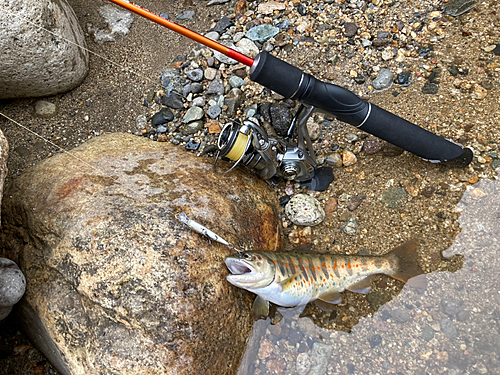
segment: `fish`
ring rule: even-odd
[[[227,281],[235,286],[251,292],[257,295],[253,305],[253,311],[255,319],[269,316],[269,302],[282,307],[293,307],[306,304],[313,301],[323,308],[340,303],[342,299],[341,293],[346,290],[357,293],[368,294],[371,289],[372,277],[377,274],[384,274],[406,283],[409,279],[424,273],[418,263],[418,240],[411,240],[381,256],[326,254],[304,251],[275,252],[271,251],[241,251],[237,254],[225,258],[225,263],[230,273],[227,277]]]

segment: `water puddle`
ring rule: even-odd
[[[238,375],[277,374],[311,375],[340,374],[500,374],[500,335],[498,328],[500,317],[500,262],[498,241],[500,236],[500,182],[490,180],[481,180],[464,194],[456,209],[462,214],[459,220],[462,230],[451,247],[443,253],[446,257],[459,256],[463,259],[463,266],[455,272],[436,272],[425,275],[429,283],[424,290],[405,285],[398,295],[371,315],[358,318],[359,322],[353,326],[350,333],[322,328],[307,317],[299,317],[304,313],[301,308],[289,309],[278,308],[283,318],[273,325],[270,319],[255,323]],[[356,315],[356,309],[347,306],[352,315]]]

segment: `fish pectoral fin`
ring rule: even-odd
[[[297,281],[297,277],[303,272],[298,272],[278,283],[278,285],[280,285],[282,289],[282,292],[287,290]]]
[[[371,277],[367,277],[363,279],[354,284],[351,285],[347,288],[346,289],[352,292],[357,293],[363,294],[367,294],[370,292],[372,285],[371,286],[372,279]]]
[[[333,311],[333,303],[326,302],[319,299],[317,299],[313,301],[314,304],[319,307],[322,311],[327,312],[329,313]],[[341,298],[339,302],[340,304],[341,300]]]
[[[330,291],[318,296],[318,300],[326,303],[333,304],[338,304],[343,301],[340,293],[336,291]]]
[[[253,314],[254,320],[265,319],[269,316],[269,301],[266,300],[259,296],[257,296],[254,301],[252,310]]]

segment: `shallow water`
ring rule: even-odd
[[[498,256],[500,231],[500,185],[499,181],[483,180],[466,191],[456,209],[461,215],[459,220],[462,230],[451,247],[442,253],[447,257],[457,254],[464,255],[463,267],[456,272],[435,272],[426,275],[428,284],[425,290],[405,286],[397,297],[383,306],[372,316],[362,318],[350,333],[328,330],[315,326],[308,317],[300,318],[300,309],[279,309],[284,319],[272,326],[269,320],[256,322],[238,374],[298,374],[302,375],[343,374],[500,374],[500,334],[497,327],[500,317],[500,260]]]

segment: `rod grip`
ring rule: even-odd
[[[445,162],[453,166],[458,166],[462,167],[468,165],[472,159],[472,152],[468,149],[464,149],[458,145],[434,134],[373,104],[366,102],[350,91],[339,86],[323,82],[295,67],[263,51],[255,58],[254,63],[250,71],[250,78],[255,81],[285,97],[290,98],[315,107],[330,113],[340,120],[356,127],[432,162]]]

